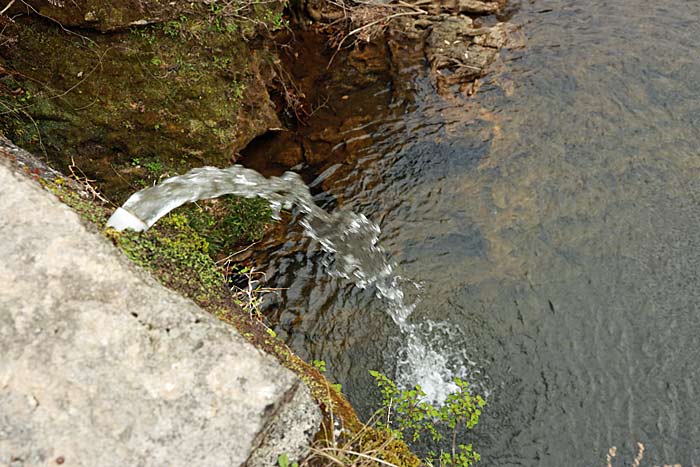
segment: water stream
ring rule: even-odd
[[[422,328],[424,344],[441,356],[446,367],[468,372],[467,379],[490,391],[489,405],[472,439],[487,466],[602,466],[609,447],[618,446],[619,465],[631,465],[637,442],[646,444],[644,465],[700,465],[700,66],[700,3],[681,1],[534,0],[521,2],[513,18],[527,37],[525,48],[504,53],[504,66],[489,76],[473,99],[445,99],[438,96],[430,79],[413,68],[360,103],[348,102],[368,116],[357,125],[344,125],[343,137],[364,143],[321,173],[316,202],[329,209],[338,205],[361,212],[381,225],[380,243],[403,276],[420,284],[420,299],[407,321]],[[269,307],[280,312],[277,333],[305,358],[325,359],[330,375],[364,414],[370,414],[378,399],[366,369],[377,369],[400,379],[405,372],[404,339],[373,296],[326,274],[317,259],[325,253],[293,231],[281,245],[263,256],[272,285],[286,289]],[[411,84],[415,95],[409,100],[397,87]],[[475,119],[468,112],[480,108]]]
[[[400,270],[403,303],[415,305],[398,327],[378,286],[359,287],[324,266],[333,260],[322,243],[292,227],[283,240],[261,245],[261,258],[271,285],[285,290],[266,305],[280,317],[276,332],[305,359],[325,359],[330,379],[340,382],[354,405],[367,416],[379,401],[367,369],[377,369],[408,384],[424,375],[459,374],[490,393],[489,404],[472,438],[485,466],[586,467],[603,464],[608,447],[618,446],[619,465],[630,464],[639,441],[646,446],[644,465],[700,465],[700,104],[700,2],[689,1],[523,0],[513,18],[527,36],[526,48],[504,53],[504,66],[487,77],[473,99],[446,99],[438,95],[430,78],[418,69],[397,70],[401,78],[362,93],[362,102],[340,101],[367,117],[341,126],[344,140],[353,142],[351,154],[318,169],[313,202],[327,211],[358,211],[382,227],[369,229],[372,246],[382,245],[384,263],[394,265],[388,285]],[[419,338],[414,346],[402,328]]]
[[[306,236],[316,241],[330,257],[320,260],[330,274],[349,281],[360,289],[371,288],[386,305],[387,314],[398,327],[405,341],[403,352],[405,368],[409,370],[402,381],[406,386],[422,385],[429,400],[439,404],[458,387],[452,381],[453,374],[438,351],[429,349],[425,343],[421,328],[407,321],[416,304],[405,302],[401,276],[395,274],[395,266],[388,261],[383,250],[377,243],[380,233],[380,227],[363,215],[342,209],[329,213],[316,205],[307,186],[296,172],[285,172],[282,176],[266,178],[257,171],[237,165],[223,169],[207,167],[194,169],[185,174],[168,178],[158,185],[135,192],[110,218],[106,226],[119,230],[129,229],[137,231],[147,230],[169,212],[186,203],[230,194],[243,197],[262,197],[270,203],[275,218],[279,219],[280,210],[296,207],[301,214],[300,223]],[[429,366],[423,364],[427,359]]]

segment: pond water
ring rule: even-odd
[[[406,379],[445,365],[488,394],[489,406],[472,438],[485,466],[602,466],[609,446],[618,446],[618,456],[631,464],[637,441],[647,446],[643,465],[700,465],[700,204],[700,2],[680,1],[535,0],[521,3],[511,21],[523,27],[525,48],[504,52],[502,65],[470,100],[439,98],[429,77],[417,69],[402,70],[403,86],[412,88],[412,100],[399,99],[395,83],[377,91],[372,119],[347,132],[347,138],[360,140],[348,170],[332,165],[314,185],[319,205],[357,210],[382,225],[381,244],[405,281],[405,292],[418,304],[409,319],[441,362],[409,360],[404,337],[372,290],[360,290],[343,279],[329,275],[321,248],[293,231],[268,258],[270,283],[282,288],[278,331],[302,357],[326,360],[330,378],[341,383],[350,400],[366,415],[379,401],[367,369]]]

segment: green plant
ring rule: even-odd
[[[226,70],[230,65],[232,61],[230,57],[227,57],[214,55],[213,58],[213,66],[218,69],[221,70]]]
[[[285,452],[278,457],[278,466],[281,467],[299,467],[299,463],[295,462],[291,464],[290,465],[288,456]]]
[[[229,34],[237,30],[237,26],[227,18],[227,7],[216,3],[212,3],[209,8],[210,14],[211,14],[210,25],[211,30],[217,33],[227,33]]]
[[[323,360],[312,360],[312,366],[322,373],[326,372],[326,362]]]
[[[183,26],[187,21],[187,16],[182,15],[176,20],[172,20],[164,24],[163,29],[164,34],[174,38],[179,36],[180,33]]]
[[[148,45],[152,45],[155,43],[156,39],[155,35],[152,33],[153,29],[151,26],[147,28],[135,28],[131,29],[131,34],[135,37],[139,38],[145,41]]]
[[[220,269],[208,254],[209,245],[206,240],[190,227],[186,218],[180,214],[170,214],[159,221],[154,227],[143,233],[139,233],[128,230],[121,232],[112,232],[113,242],[134,262],[150,270],[165,285],[178,290],[187,296],[200,303],[213,302],[225,291],[225,278]]]
[[[238,81],[239,80],[233,79],[231,82],[232,92],[232,96],[234,100],[239,101],[243,96],[245,89],[245,84]]]
[[[268,23],[273,31],[279,30],[283,28],[288,26],[288,21],[284,17],[282,11],[275,11],[267,10],[265,13],[263,18],[266,23]]]
[[[30,101],[33,97],[35,97],[30,91],[26,91],[26,89],[21,95],[18,100],[22,103],[26,103]]]
[[[164,167],[162,162],[158,161],[149,161],[144,164],[144,166],[151,174],[156,175],[160,174],[163,171]]]
[[[412,389],[399,389],[393,381],[378,371],[370,371],[382,394],[382,407],[377,425],[380,430],[387,430],[398,439],[407,439],[415,443],[426,437],[441,448],[439,452],[430,451],[424,461],[428,465],[467,467],[480,460],[480,456],[473,448],[472,444],[457,444],[457,434],[461,429],[472,430],[478,423],[482,408],[486,405],[486,401],[479,395],[472,395],[468,389],[468,383],[458,378],[454,380],[459,389],[448,396],[443,405],[436,407],[425,400],[426,393],[418,386]],[[445,450],[444,436],[440,428],[446,428],[452,431],[451,442]]]
[[[235,251],[236,246],[247,244],[260,240],[268,226],[272,221],[272,211],[268,202],[261,198],[244,198],[228,195],[209,202],[195,204],[182,208],[189,219],[192,227],[208,240],[210,247],[210,253],[214,258],[221,253]]]

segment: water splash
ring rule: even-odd
[[[168,178],[160,184],[134,193],[110,218],[107,225],[117,230],[131,229],[138,231],[147,230],[170,211],[186,203],[230,194],[248,198],[261,197],[270,203],[275,218],[279,219],[280,210],[296,206],[304,215],[300,222],[306,235],[318,241],[323,250],[334,255],[336,273],[363,289],[373,286],[378,297],[388,302],[388,313],[402,333],[405,345],[400,364],[399,382],[404,386],[421,385],[430,401],[440,403],[456,388],[446,359],[437,351],[426,344],[427,336],[407,320],[415,308],[415,303],[406,303],[405,295],[400,283],[402,278],[396,274],[394,265],[388,262],[385,252],[378,244],[380,227],[362,214],[340,210],[328,213],[315,204],[307,186],[298,174],[286,171],[281,177],[266,177],[254,170],[237,165],[223,169],[207,167],[194,169],[183,175]]]
[[[406,388],[419,384],[425,393],[427,401],[437,405],[442,404],[450,394],[460,390],[454,380],[455,376],[470,383],[470,387],[483,396],[487,398],[490,394],[486,376],[482,374],[478,364],[469,358],[468,350],[465,346],[465,336],[459,328],[447,322],[438,322],[430,320],[421,320],[420,322],[406,323],[402,330],[402,339],[396,361],[396,382],[399,387]]]

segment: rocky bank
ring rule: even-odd
[[[303,454],[321,422],[321,414],[306,386],[294,374],[251,345],[232,328],[174,292],[166,289],[130,262],[100,235],[87,229],[79,217],[47,191],[0,156],[0,217],[0,236],[0,356],[0,464],[12,466],[52,465],[95,466],[154,465],[271,466],[283,452],[294,458]]]

